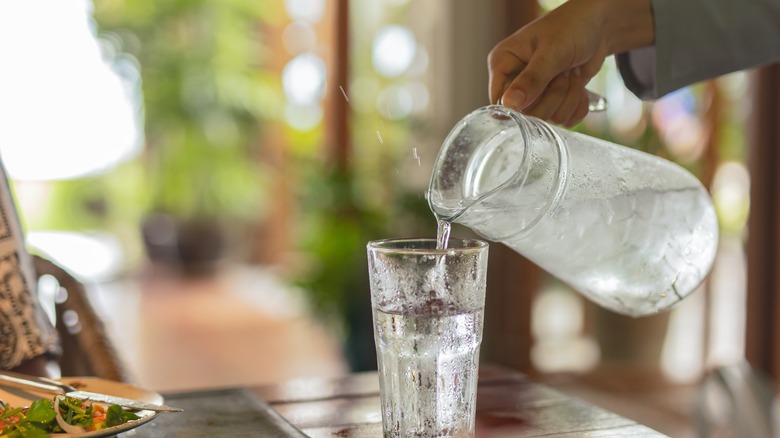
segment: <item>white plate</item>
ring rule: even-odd
[[[64,377],[59,380],[82,390],[123,397],[156,404],[161,404],[165,401],[160,394],[131,385],[119,382],[92,377]],[[141,418],[116,426],[96,431],[79,434],[52,434],[51,437],[75,437],[86,438],[109,437],[133,429],[150,421],[158,414],[153,411],[144,410],[135,412]],[[29,406],[32,401],[42,398],[53,398],[52,394],[43,392],[23,390],[0,385],[0,399],[14,407]]]

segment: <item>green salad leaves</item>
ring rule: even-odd
[[[66,432],[71,433],[81,433],[99,430],[120,425],[141,418],[135,413],[125,410],[120,405],[111,405],[106,408],[104,405],[65,396],[58,396],[53,399],[42,399],[33,401],[29,407],[13,407],[0,400],[0,436],[11,438],[30,438],[47,437],[51,434]]]

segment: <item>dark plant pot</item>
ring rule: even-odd
[[[148,216],[142,223],[142,236],[147,255],[152,262],[165,264],[176,269],[185,275],[190,276],[209,274],[213,273],[221,260],[225,256],[226,236],[220,223],[216,220],[182,219],[159,213]]]
[[[594,315],[596,334],[600,346],[602,361],[606,363],[645,368],[660,368],[661,358],[669,326],[670,313],[666,312],[638,318],[634,318],[618,314],[606,309],[595,307]]]

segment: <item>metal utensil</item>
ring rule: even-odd
[[[159,404],[150,403],[132,399],[87,391],[83,391],[65,383],[43,377],[31,376],[8,371],[0,371],[0,384],[22,389],[43,391],[57,395],[64,395],[78,399],[109,404],[116,404],[128,409],[139,410],[149,410],[159,412],[181,412],[182,409]]]

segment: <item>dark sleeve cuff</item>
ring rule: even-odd
[[[655,74],[655,47],[648,47],[616,55],[616,61],[618,69],[624,83],[628,89],[641,99],[648,100],[659,98],[656,87]]]

